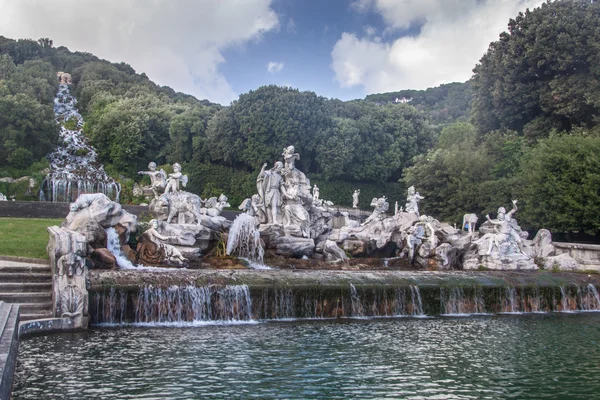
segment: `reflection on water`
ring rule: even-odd
[[[368,398],[423,398],[427,399],[466,398],[483,399],[512,398],[525,399],[562,398],[585,399],[600,394],[600,314],[567,314],[416,319],[410,318],[391,319],[266,322],[250,325],[213,325],[185,328],[102,328],[79,334],[60,334],[34,337],[21,341],[13,399],[68,398],[124,399],[257,398],[329,399]]]

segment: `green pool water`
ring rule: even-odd
[[[21,342],[13,395],[13,399],[226,399],[269,398],[302,399],[471,399],[600,399],[600,313],[553,314],[506,315],[463,317],[319,320],[159,327],[153,326],[97,327],[86,333],[45,335],[28,338]]]

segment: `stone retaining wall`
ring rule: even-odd
[[[600,245],[588,244],[553,242],[557,255],[565,253],[569,254],[574,259],[583,267],[583,269],[600,271]]]

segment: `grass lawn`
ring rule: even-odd
[[[48,219],[26,218],[0,218],[0,255],[9,256],[17,256],[33,258],[47,259],[46,247],[49,237],[46,227],[54,225],[60,225],[64,219]]]

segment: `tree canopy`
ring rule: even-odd
[[[471,86],[473,91],[473,120],[480,132],[484,133],[499,129],[517,131],[533,140],[549,136],[550,130],[568,131],[575,127],[592,128],[600,123],[600,41],[600,3],[583,0],[563,0],[544,3],[541,7],[521,13],[516,18],[509,21],[508,32],[503,32],[498,41],[491,43],[487,52],[475,68]]]

